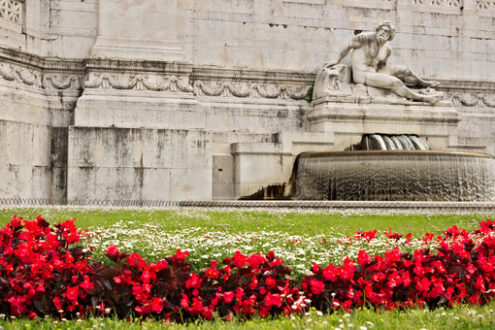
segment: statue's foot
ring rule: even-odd
[[[443,97],[445,92],[437,91],[434,89],[430,88],[426,88],[419,91],[421,94],[433,96],[439,96]]]
[[[437,86],[441,83],[440,82],[434,81],[424,80],[422,79],[418,82],[420,82],[421,87],[426,88],[432,88]]]
[[[424,96],[424,101],[430,103],[432,105],[436,104],[438,102],[443,99],[443,95],[438,94],[434,94],[432,95],[428,95]]]

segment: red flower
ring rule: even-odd
[[[334,264],[330,264],[329,266],[323,269],[322,274],[323,278],[328,281],[334,281],[337,279],[337,275],[336,268],[332,265]]]
[[[363,266],[369,263],[371,259],[371,256],[366,253],[365,251],[361,250],[359,250],[358,255],[358,264],[362,266]]]
[[[224,301],[228,304],[232,301],[235,295],[234,294],[232,291],[228,291],[228,292],[223,293],[223,295],[222,295],[224,299]]]
[[[219,277],[220,273],[216,268],[218,264],[218,262],[214,260],[210,261],[211,265],[205,272],[205,276],[208,278],[213,279],[215,279]]]
[[[173,259],[177,261],[185,261],[186,258],[189,253],[190,252],[186,251],[183,252],[179,249],[178,248],[175,254],[172,258]]]
[[[420,279],[417,278],[417,280],[416,289],[421,292],[427,293],[431,285],[431,281],[426,278],[427,277],[423,277]]]
[[[118,256],[119,254],[119,252],[115,245],[111,244],[110,244],[109,248],[106,250],[105,251],[107,255]]]
[[[389,230],[388,232],[384,232],[384,233],[388,238],[398,240],[403,236],[397,233],[392,233],[390,226],[389,228],[388,226]]]
[[[152,311],[157,313],[161,313],[164,307],[164,300],[165,302],[166,298],[161,298],[155,297],[151,299],[151,309]]]
[[[232,261],[235,267],[240,268],[242,268],[246,263],[247,257],[239,252],[240,251],[236,251],[233,256],[232,259]]]
[[[276,280],[271,277],[267,277],[265,281],[265,283],[269,288],[273,288],[275,287],[277,283],[276,284]]]
[[[89,276],[85,275],[84,275],[83,279],[84,279],[80,286],[82,288],[87,292],[94,289],[94,283],[90,281],[90,280]]]
[[[135,266],[138,269],[142,269],[146,265],[146,261],[137,253],[133,253],[127,257],[126,260],[127,264],[131,266]]]
[[[156,266],[158,271],[160,271],[168,268],[168,264],[166,260],[161,260],[157,262]]]
[[[324,291],[325,287],[324,283],[320,281],[313,278],[309,280],[309,282],[312,293],[316,294],[316,295],[320,294]]]
[[[267,294],[264,299],[265,306],[272,306],[281,307],[282,303],[282,298],[279,294],[275,294],[267,293]]]
[[[80,292],[79,287],[75,286],[73,287],[68,287],[66,293],[65,292],[65,297],[70,300],[77,300],[79,296]]]
[[[185,285],[187,289],[193,288],[197,288],[197,289],[201,288],[201,286],[203,279],[201,279],[198,275],[193,273],[187,280]]]

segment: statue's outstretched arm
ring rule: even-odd
[[[361,47],[361,43],[358,38],[354,38],[351,43],[348,44],[339,54],[337,59],[335,60],[331,60],[325,63],[323,67],[331,67],[336,65],[340,63],[349,53],[352,49],[355,49]]]

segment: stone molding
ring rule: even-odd
[[[332,0],[331,3],[337,5],[346,6],[346,7],[369,8],[378,9],[391,10],[395,7],[396,3],[396,1],[392,0],[365,0],[367,1],[359,0]]]

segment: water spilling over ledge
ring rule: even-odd
[[[406,151],[343,151],[345,152],[303,153],[297,157],[290,182],[286,185],[265,188],[256,194],[259,199],[262,195],[266,199],[288,198],[302,200],[382,201],[495,201],[495,157],[487,154],[458,152]]]
[[[303,154],[298,157],[297,164],[294,198],[298,199],[321,200],[389,200],[432,201],[495,201],[495,157],[483,154],[451,152],[403,151],[355,151],[345,152]]]

